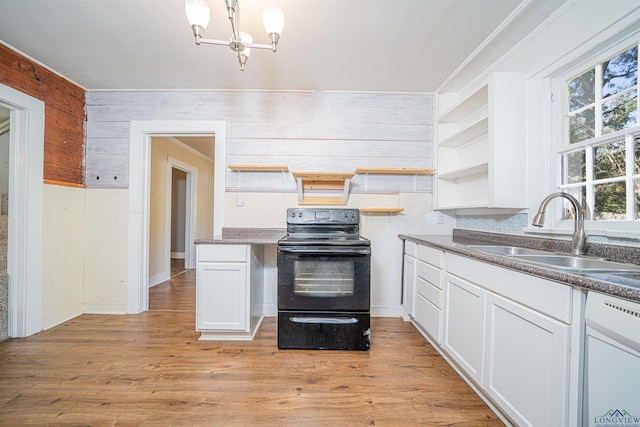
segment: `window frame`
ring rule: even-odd
[[[635,126],[571,144],[569,142],[570,135],[569,128],[569,82],[592,69],[596,71],[596,84],[601,81],[602,63],[637,45],[640,57],[640,41],[637,37],[632,40],[621,40],[608,48],[594,54],[560,74],[553,77],[549,96],[556,108],[552,110],[552,117],[558,118],[551,123],[555,149],[553,153],[552,170],[555,169],[555,190],[565,191],[583,187],[587,189],[587,204],[590,211],[585,222],[591,234],[614,235],[619,234],[630,237],[640,237],[640,231],[637,226],[640,220],[635,218],[635,193],[627,190],[626,199],[626,218],[622,220],[591,220],[595,198],[594,185],[610,182],[625,182],[628,189],[634,181],[640,179],[640,174],[634,174],[634,136],[640,135],[640,78],[633,89],[637,95],[637,125]],[[624,176],[595,180],[593,174],[593,147],[618,140],[625,138],[626,159]],[[586,174],[585,181],[563,184],[563,156],[568,153],[581,151],[585,153]],[[550,216],[552,226],[564,229],[573,229],[573,219],[562,219],[563,205],[557,204],[556,215]],[[595,96],[596,125],[597,132],[601,133],[602,125],[602,103],[601,92],[597,90]],[[617,97],[632,90],[626,89],[613,96]],[[583,107],[574,111],[580,111],[589,107]],[[553,102],[558,97],[562,102]],[[629,236],[627,231],[632,231],[633,236]],[[640,75],[640,66],[637,73]]]

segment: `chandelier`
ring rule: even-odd
[[[251,35],[245,32],[239,31],[239,7],[238,0],[225,0],[228,13],[228,17],[231,24],[232,34],[229,41],[222,40],[206,39],[202,37],[210,19],[210,12],[209,7],[205,0],[186,0],[185,5],[185,11],[195,37],[195,41],[197,45],[203,44],[226,45],[236,53],[240,65],[240,69],[244,70],[246,62],[250,55],[251,48],[262,49],[270,49],[275,53],[277,50],[277,46],[284,24],[284,15],[281,9],[276,7],[269,7],[264,10],[263,15],[263,24],[272,44],[254,44]]]

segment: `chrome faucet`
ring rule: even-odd
[[[572,205],[574,209],[574,229],[572,241],[572,253],[579,255],[583,255],[587,252],[586,248],[587,238],[584,228],[585,209],[575,197],[565,192],[557,192],[549,195],[542,201],[537,214],[533,217],[532,225],[538,227],[542,227],[544,223],[547,204],[553,199],[559,197],[567,199]]]

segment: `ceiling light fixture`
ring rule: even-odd
[[[281,9],[276,7],[269,7],[264,10],[263,15],[263,23],[266,31],[271,41],[271,44],[254,44],[251,35],[239,30],[239,7],[238,0],[225,0],[228,13],[228,17],[232,28],[232,34],[229,41],[208,39],[202,37],[210,19],[210,10],[208,5],[205,0],[186,0],[185,5],[185,12],[193,31],[197,46],[202,43],[206,44],[225,45],[235,51],[240,64],[241,70],[244,70],[246,62],[250,55],[251,48],[264,49],[270,49],[275,53],[277,50],[277,45],[284,26],[284,15]]]

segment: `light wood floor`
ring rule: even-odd
[[[27,339],[15,339],[0,343],[0,425],[149,425],[280,426],[438,426],[447,425],[486,426],[503,424],[414,328],[400,319],[372,318],[372,346],[369,352],[337,351],[278,350],[276,342],[276,318],[267,318],[252,342],[201,342],[194,330],[194,303],[195,273],[191,270],[174,277],[170,284],[154,286],[150,294],[155,310],[136,315],[84,315]]]

